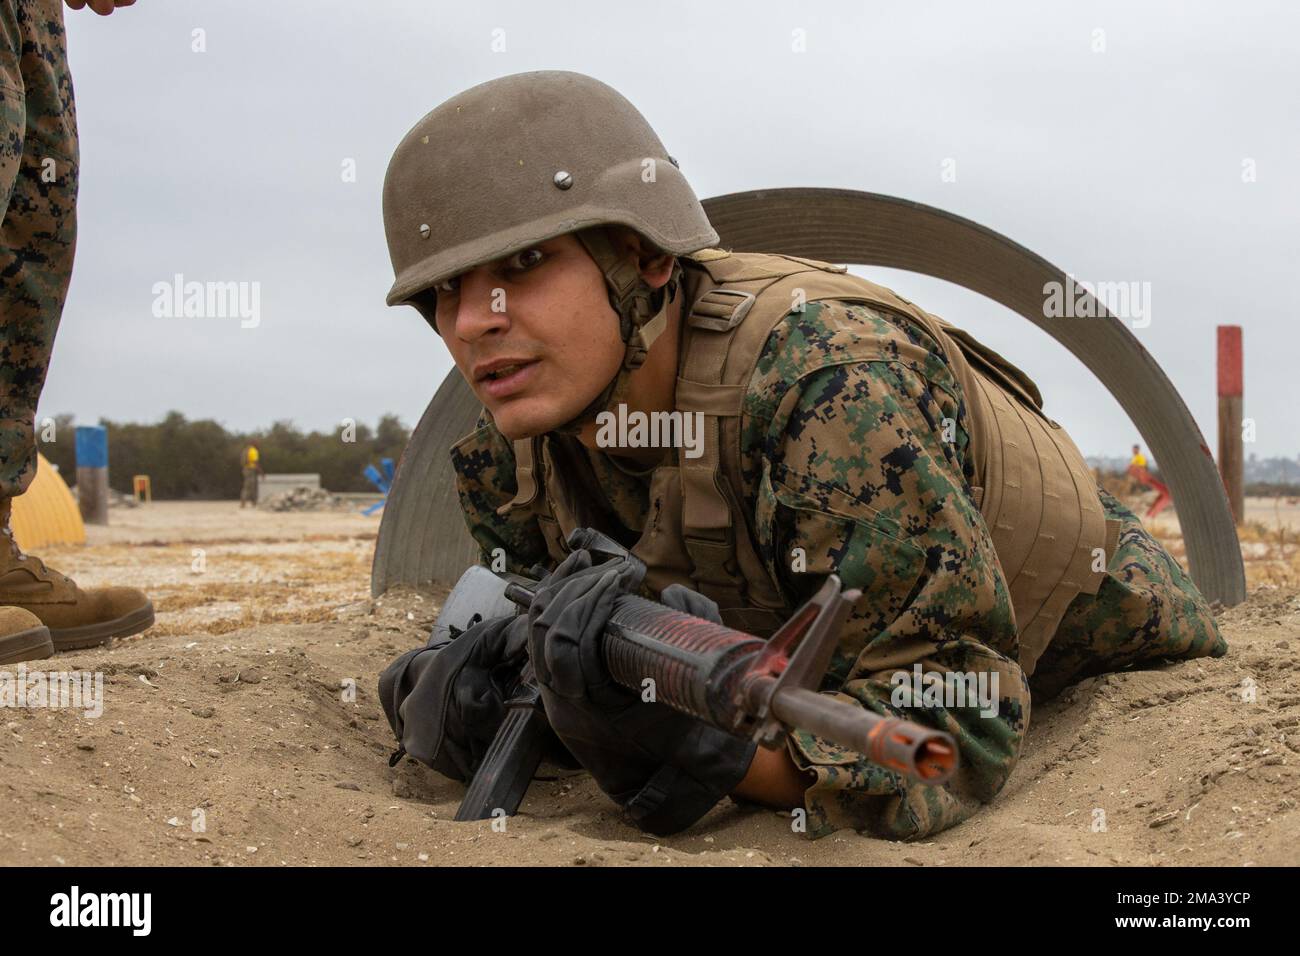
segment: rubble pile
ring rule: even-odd
[[[352,506],[348,501],[323,489],[300,486],[285,492],[270,496],[258,502],[258,508],[266,510],[282,512],[287,511],[330,511],[349,510]]]

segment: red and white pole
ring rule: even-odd
[[[1219,325],[1217,330],[1218,426],[1218,465],[1235,521],[1240,524],[1244,516],[1243,449],[1243,382],[1242,327],[1238,325]]]

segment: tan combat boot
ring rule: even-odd
[[[52,655],[54,651],[48,628],[33,614],[19,607],[0,606],[0,664],[6,664],[46,658]]]
[[[33,614],[48,631],[55,652],[88,647],[104,643],[110,639],[139,633],[154,624],[154,608],[146,595],[135,588],[115,587],[82,590],[67,576],[46,567],[42,559],[22,554],[8,526],[12,499],[0,498],[0,607],[10,605]]]

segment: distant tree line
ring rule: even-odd
[[[110,487],[130,495],[134,474],[149,475],[155,499],[238,499],[242,478],[242,451],[252,441],[258,448],[264,473],[320,473],[322,487],[334,492],[360,492],[376,490],[362,472],[368,463],[378,467],[383,456],[397,461],[411,433],[396,415],[383,415],[374,428],[359,422],[353,427],[341,425],[332,432],[302,432],[289,421],[276,422],[269,429],[247,433],[228,431],[214,420],[190,421],[174,410],[156,424],[98,421],[108,432]],[[75,422],[71,415],[60,415],[54,419],[53,441],[40,441],[40,450],[72,487],[76,481]]]
[[[238,499],[242,481],[241,454],[250,441],[257,444],[265,473],[320,473],[323,488],[338,492],[367,492],[375,489],[362,473],[367,464],[379,465],[382,457],[391,457],[396,463],[411,433],[395,414],[383,415],[374,428],[359,422],[352,428],[341,425],[330,432],[302,432],[289,421],[277,421],[269,429],[247,433],[231,432],[214,420],[189,421],[179,411],[172,411],[155,424],[120,423],[102,419],[97,423],[108,428],[110,487],[130,495],[134,474],[150,475],[153,497],[160,499]],[[75,420],[70,414],[54,418],[53,441],[39,441],[41,453],[56,466],[71,487],[76,481]],[[1293,481],[1248,481],[1245,491],[1248,496],[1297,496],[1300,486]],[[1093,458],[1088,459],[1103,477],[1122,482],[1125,459]],[[1289,476],[1284,465],[1274,470],[1289,478],[1295,476],[1298,465],[1293,462]],[[38,439],[48,431],[38,426]]]
[[[1245,497],[1300,497],[1300,484],[1287,484],[1271,482],[1257,482],[1255,483],[1246,483],[1243,490]]]

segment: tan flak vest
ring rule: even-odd
[[[1070,602],[1080,593],[1096,594],[1115,546],[1119,523],[1106,520],[1091,472],[1065,430],[1042,414],[1039,390],[1021,371],[971,337],[884,288],[847,273],[846,267],[791,256],[739,253],[708,249],[682,259],[686,275],[684,302],[693,303],[683,326],[676,391],[676,410],[704,413],[703,455],[691,459],[679,448],[675,464],[656,467],[651,476],[649,519],[632,549],[647,565],[646,585],[656,592],[676,581],[715,599],[727,625],[766,637],[792,610],[757,551],[743,492],[740,418],[744,398],[768,335],[798,301],[835,299],[902,314],[918,323],[939,345],[964,394],[972,432],[968,449],[978,481],[972,492],[985,519],[1009,587],[1020,638],[1020,665],[1030,675]],[[568,533],[575,527],[590,526],[610,532],[611,518],[583,448],[574,437],[551,434],[513,442],[518,486],[515,498],[498,511],[525,507],[536,515],[554,560],[564,558]]]

